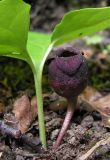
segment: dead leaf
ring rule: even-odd
[[[95,106],[95,110],[96,108],[102,115],[106,116],[110,116],[110,94],[108,94],[108,95],[101,98],[94,102],[93,101],[93,105]]]
[[[94,88],[89,86],[87,87],[86,88],[83,93],[82,93],[80,97],[85,100],[89,102],[91,102],[95,101],[103,96]]]
[[[106,95],[108,96],[103,96],[95,89],[91,87],[87,87],[83,93],[82,93],[80,97],[79,95],[78,103],[82,105],[85,109],[86,106],[86,110],[90,111],[94,110],[98,111],[101,115],[102,117],[102,121],[105,127],[109,127],[110,129],[110,94]]]
[[[18,121],[18,129],[21,130],[22,134],[23,133],[27,132],[29,127],[31,124],[34,119],[35,121],[35,119],[37,115],[37,106],[35,101],[33,99],[30,104],[29,98],[25,95],[21,96],[23,97],[18,98],[15,102],[13,106],[13,111],[12,111],[15,115],[15,116]]]
[[[31,112],[30,116],[31,114],[31,118],[32,120],[34,116],[34,120],[35,118],[36,117],[38,113],[37,112],[37,99],[35,95],[31,100]]]
[[[92,102],[97,100],[98,99],[102,97],[102,96],[97,90],[92,87],[89,86],[87,87],[86,88],[82,94],[78,97],[78,106],[77,104],[78,109],[90,111],[93,111],[94,109],[92,105]]]
[[[102,119],[104,124],[106,127],[110,127],[110,94],[108,94],[108,95],[101,98],[96,101],[95,100],[92,104],[93,108],[99,112],[100,112],[101,116],[102,114]]]

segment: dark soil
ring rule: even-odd
[[[37,138],[36,140],[37,146],[35,147],[30,146],[25,143],[20,139],[16,140],[16,139],[1,135],[0,146],[1,160],[32,160],[62,160],[78,160],[78,156],[79,157],[85,153],[96,144],[96,142],[100,141],[100,140],[110,136],[110,134],[109,129],[105,128],[104,127],[101,121],[101,117],[100,114],[95,111],[89,112],[88,112],[84,110],[77,110],[75,113],[74,117],[73,117],[71,125],[66,134],[60,147],[55,152],[52,148],[59,130],[63,121],[65,113],[65,111],[57,111],[57,112],[50,110],[47,108],[45,108],[46,131],[47,136],[48,148],[47,152],[42,149],[38,139],[38,124],[37,120],[32,126],[33,126],[27,134],[27,136]],[[110,158],[110,144],[108,144],[101,147],[92,154],[93,155],[88,158],[88,160],[109,160]]]

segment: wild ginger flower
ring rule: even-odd
[[[52,59],[51,60],[49,66],[49,81],[55,92],[64,97],[67,98],[68,102],[68,107],[67,112],[63,125],[59,134],[56,142],[54,147],[57,148],[60,144],[63,137],[67,129],[71,119],[74,112],[74,108],[75,108],[78,95],[84,90],[87,84],[88,74],[88,69],[87,64],[82,52],[78,49],[71,47],[61,47],[57,49],[56,50],[56,57]]]

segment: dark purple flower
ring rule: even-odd
[[[54,88],[55,92],[64,97],[69,98],[77,96],[83,91],[87,84],[88,74],[88,69],[86,61],[81,51],[75,48],[71,47],[61,47],[57,49],[56,50],[56,57],[52,59],[49,65],[49,81],[52,87]]]
[[[61,47],[57,49],[56,50],[55,52],[56,56],[50,60],[49,69],[49,80],[52,87],[54,88],[55,92],[62,96],[67,98],[68,102],[68,106],[66,115],[61,129],[54,146],[54,149],[57,149],[61,142],[66,131],[67,130],[74,112],[76,106],[77,100],[78,95],[84,90],[87,84],[88,74],[88,69],[85,58],[84,57],[82,52],[72,47]]]

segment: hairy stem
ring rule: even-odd
[[[68,128],[72,117],[74,113],[75,108],[77,100],[76,96],[74,99],[69,99],[68,102],[68,106],[66,115],[61,129],[56,141],[54,147],[54,149],[57,149],[61,143],[62,140]]]

